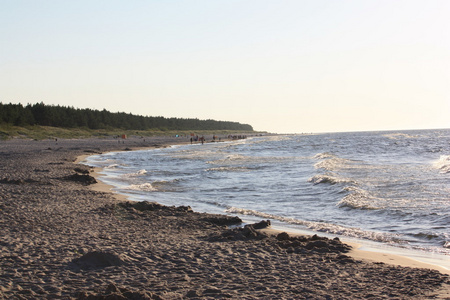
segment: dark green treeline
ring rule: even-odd
[[[129,130],[150,130],[154,129],[163,130],[223,130],[254,131],[251,125],[236,122],[192,119],[172,118],[140,116],[124,113],[113,113],[105,110],[79,109],[70,107],[46,105],[41,102],[33,105],[29,104],[26,107],[21,104],[6,104],[0,103],[0,124],[8,124],[18,126],[36,125],[69,128],[110,129],[115,128]]]

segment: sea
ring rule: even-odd
[[[84,162],[89,165],[102,168],[100,180],[114,187],[114,191],[137,201],[153,201],[167,205],[190,205],[195,211],[233,215],[238,216],[248,223],[269,219],[275,228],[292,232],[309,233],[358,241],[370,247],[416,251],[421,257],[436,256],[445,261],[442,265],[450,266],[450,129],[432,130],[334,133],[286,135],[260,135],[241,139],[202,143],[188,143],[162,148],[122,152],[113,152],[91,156]]]

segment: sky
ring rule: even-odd
[[[197,1],[155,0],[80,0],[74,1],[52,0],[0,0],[0,103],[38,103],[96,109],[150,116],[209,119],[233,121],[252,125],[255,130],[279,133],[293,133],[450,128],[450,0],[416,0],[342,0],[271,0],[201,0]]]

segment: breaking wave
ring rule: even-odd
[[[350,179],[337,177],[332,175],[322,174],[320,175],[316,175],[310,178],[308,181],[309,182],[313,183],[314,185],[318,184],[327,183],[332,185],[340,183],[354,183],[354,181]]]
[[[112,165],[105,166],[104,169],[114,169],[120,166],[118,165],[120,164],[110,164]]]
[[[141,184],[131,185],[125,188],[125,189],[129,190],[142,191],[157,191],[157,189],[150,183],[143,183],[145,184]]]
[[[325,153],[319,153],[313,156],[315,157],[312,158],[317,159],[324,159],[336,157],[336,156],[331,153],[327,152],[323,152]]]
[[[149,183],[150,182],[139,184],[133,184],[126,187],[124,188],[127,190],[141,191],[148,192],[162,192],[177,191],[177,189],[174,185],[174,183],[178,182],[180,180],[175,179],[174,180],[168,181],[156,181]]]
[[[435,168],[439,169],[441,172],[442,173],[450,173],[450,155],[441,155],[439,159],[433,164]]]
[[[125,174],[124,173],[123,177],[135,177],[143,175],[144,175],[148,172],[144,169],[142,169],[138,171],[133,173]]]
[[[301,220],[279,216],[258,211],[233,207],[229,207],[225,212],[230,213],[255,216],[279,221],[291,224],[304,226],[311,230],[321,232],[338,235],[343,235],[348,237],[359,238],[375,241],[389,243],[403,244],[408,243],[397,234],[376,232],[370,231],[365,231],[359,228],[349,227],[328,223],[317,222]]]
[[[324,169],[329,171],[333,171],[338,170],[342,168],[347,165],[350,161],[346,159],[340,158],[335,155],[331,153],[326,152],[324,153],[319,153],[314,156],[314,159],[317,159],[322,160],[318,162],[313,166],[317,169]]]
[[[354,187],[347,187],[343,190],[351,192],[336,204],[339,207],[346,207],[354,209],[369,210],[376,210],[382,208],[375,204],[377,204],[376,198],[372,196],[369,192],[365,191],[365,190]]]

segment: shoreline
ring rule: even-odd
[[[173,138],[155,138],[145,145],[138,139],[131,139],[124,145],[108,138],[100,139],[44,141],[18,140],[0,142],[0,170],[0,223],[2,230],[0,234],[0,299],[87,299],[91,297],[115,297],[119,299],[215,299],[219,298],[240,299],[297,299],[374,298],[378,299],[397,298],[445,299],[449,294],[450,280],[448,276],[431,269],[402,267],[365,261],[350,257],[347,246],[339,241],[321,237],[307,237],[303,238],[267,235],[248,227],[230,229],[224,225],[236,222],[234,217],[192,212],[186,207],[169,207],[156,204],[124,201],[105,184],[100,183],[89,185],[91,175],[98,176],[97,170],[76,163],[83,157],[113,151],[127,151],[131,148],[172,145],[180,141]]]
[[[435,269],[444,274],[450,274],[450,257],[442,254],[422,251],[414,249],[402,248],[384,244],[378,242],[343,236],[339,236],[340,239],[347,244],[351,245],[354,249],[350,255],[358,259],[365,259],[369,261],[387,263],[387,264],[413,267],[430,268]],[[337,235],[329,235],[322,233],[309,230],[297,230],[290,228],[277,225],[273,227],[278,231],[285,231],[294,235],[305,235],[322,234],[326,236],[333,237]]]
[[[380,246],[378,247],[370,246],[368,241],[347,238],[343,235],[340,239],[353,248],[349,254],[352,258],[375,262],[380,262],[396,266],[434,269],[444,274],[450,275],[450,269],[438,264],[441,262],[437,259],[430,259],[431,262],[422,261],[416,257],[420,254],[426,255],[417,250],[403,249],[391,246],[391,251],[380,249],[382,247],[386,248],[387,246],[373,242],[371,244]],[[114,186],[106,183],[100,179],[102,175],[100,173],[104,168],[94,167],[91,175],[97,179],[97,183],[89,187],[95,191],[112,193],[117,200],[124,201],[134,201],[125,195],[113,190]],[[288,228],[283,228],[283,226],[277,226],[279,229],[266,229],[263,231],[272,234],[283,232],[287,232],[289,235],[298,236],[305,235]],[[75,163],[81,164],[89,155],[80,156]],[[305,230],[305,234],[308,235],[321,234]],[[138,148],[133,150],[147,150],[153,148]],[[409,251],[411,254],[407,255]]]

